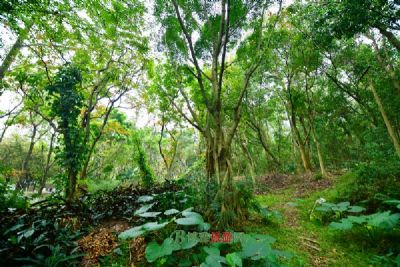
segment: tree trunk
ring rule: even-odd
[[[69,169],[68,172],[68,177],[66,189],[66,199],[67,203],[71,203],[75,200],[76,194],[77,179],[78,173],[77,171],[73,169]]]
[[[301,142],[300,142],[297,144],[300,154],[304,169],[306,172],[310,172],[312,169],[309,154],[306,150],[306,149],[305,145]]]
[[[399,157],[400,157],[400,144],[396,134],[392,125],[387,115],[383,105],[380,97],[377,92],[375,87],[372,81],[370,80],[369,84],[375,100],[379,110],[382,116],[388,131],[390,137],[393,143],[396,152]]]
[[[251,123],[252,125],[255,129],[257,133],[258,137],[265,152],[269,155],[273,162],[277,167],[280,167],[281,163],[279,161],[271,151],[268,146],[268,142],[265,132],[266,134],[266,131],[263,126],[264,125],[260,125],[260,123],[253,121]]]
[[[327,176],[327,172],[326,172],[324,160],[322,154],[321,147],[320,149],[320,144],[316,137],[314,130],[312,130],[313,132],[313,138],[316,145],[318,157],[320,169],[322,176],[325,177]]]
[[[23,42],[26,38],[30,30],[31,26],[32,25],[28,23],[29,24],[26,24],[24,30],[23,28],[17,38],[16,42],[15,42],[6,56],[0,67],[0,81],[2,81],[6,73],[9,69],[9,68],[14,61],[20,50],[22,46]]]
[[[386,30],[385,28],[381,27],[376,27],[378,28],[380,33],[387,38],[387,40],[398,50],[396,51],[400,51],[400,42],[392,32]]]
[[[254,186],[256,185],[255,172],[254,163],[253,158],[252,158],[247,146],[247,140],[242,136],[240,136],[239,140],[241,148],[247,159],[248,163],[247,165],[248,169],[249,170],[253,185]]]
[[[378,45],[373,35],[371,35],[370,38],[372,40],[372,44],[375,50],[376,56],[382,68],[386,70],[388,72],[391,79],[390,79],[392,84],[399,94],[400,92],[400,84],[397,77],[395,70],[393,66],[389,60],[385,60],[380,54]],[[386,50],[384,45],[383,44],[383,49],[386,55],[387,58],[388,56],[388,54]]]
[[[38,190],[38,194],[41,195],[46,183],[48,178],[48,174],[52,164],[50,163],[53,150],[54,139],[55,137],[55,133],[53,133],[51,137],[48,154],[47,155],[46,164],[43,175],[41,180],[39,189]]]
[[[20,177],[16,187],[17,190],[22,189],[21,186],[23,181],[28,179],[29,177],[29,165],[32,155],[35,144],[36,141],[35,141],[37,130],[38,125],[34,124],[33,123],[33,128],[30,143],[29,148],[26,156],[23,162],[21,170],[22,170],[22,176]]]

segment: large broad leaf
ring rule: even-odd
[[[163,213],[166,215],[171,215],[179,213],[179,210],[175,209],[171,209],[167,210]]]
[[[226,259],[224,257],[220,256],[220,252],[218,248],[214,247],[203,247],[204,251],[209,255],[206,258],[206,264],[200,266],[205,266],[220,267],[222,266],[221,263],[226,263]]]
[[[340,230],[348,230],[352,228],[353,226],[352,222],[348,220],[344,219],[343,219],[339,222],[331,222],[329,225],[330,228]]]
[[[398,205],[396,206],[399,210],[400,208],[400,200],[392,199],[394,200],[390,200],[384,201],[384,203],[394,205]]]
[[[156,203],[152,203],[145,205],[140,208],[134,212],[134,215],[139,215],[139,214],[147,212],[148,210],[152,208],[155,204]]]
[[[400,204],[400,200],[394,199],[390,200],[387,200],[383,202],[383,203],[395,205]]]
[[[24,232],[23,236],[26,238],[28,238],[34,234],[35,230],[32,228]]]
[[[396,226],[396,225],[400,218],[400,214],[390,214],[390,210],[385,212],[377,213],[369,215],[368,218],[368,225],[384,229],[391,229]]]
[[[175,222],[180,225],[198,225],[204,223],[204,222],[202,218],[194,217],[185,217],[187,218],[183,218],[175,219]]]
[[[219,257],[220,253],[220,250],[216,247],[203,247],[203,249],[207,254],[212,255],[218,255]]]
[[[183,211],[182,214],[183,216],[188,217],[197,217],[202,219],[202,217],[199,213],[195,212],[187,212]]]
[[[4,234],[5,235],[9,233],[10,232],[12,232],[19,229],[25,225],[23,224],[17,224],[7,230]]]
[[[175,221],[177,224],[184,225],[199,225],[204,223],[204,221],[201,215],[198,213],[186,210],[181,213],[186,217],[184,218],[175,219]]]
[[[189,207],[191,208],[188,208],[183,211],[182,210],[182,214],[186,214],[186,212],[191,212],[193,209],[193,207]]]
[[[226,263],[226,259],[224,257],[217,255],[219,256],[214,255],[210,255],[206,257],[206,264],[207,262],[208,266],[215,267],[222,267],[222,264],[220,263]]]
[[[201,231],[208,231],[211,227],[212,226],[208,223],[204,222],[198,225],[198,230]]]
[[[350,203],[348,202],[342,202],[337,204],[335,205],[337,206],[332,207],[332,210],[335,211],[343,212],[347,210],[350,205]]]
[[[236,253],[230,253],[226,255],[226,260],[229,266],[234,267],[236,266],[241,267],[243,266],[242,261],[242,260],[239,254],[235,252]]]
[[[162,245],[158,245],[158,243],[154,241],[150,242],[147,246],[145,251],[145,255],[148,262],[153,262],[159,258],[169,255],[171,255],[173,251],[177,250],[180,248],[178,244],[175,243],[173,239],[169,238],[168,238],[163,241]]]
[[[146,231],[153,231],[161,229],[165,227],[169,222],[165,222],[160,224],[156,222],[150,222],[148,223],[147,223],[143,225],[142,224],[142,229]]]
[[[195,238],[190,238],[190,236],[186,236],[186,239],[185,237],[181,243],[180,241],[180,249],[185,250],[183,249],[188,249],[192,248],[198,244],[199,243],[199,239]]]
[[[137,202],[141,202],[140,203],[152,201],[154,198],[153,196],[140,196],[137,201]]]
[[[250,258],[253,260],[258,260],[266,257],[271,254],[272,251],[269,240],[258,240],[249,236],[247,236],[241,241],[242,247],[242,254],[243,258]]]
[[[396,258],[395,261],[395,262],[397,266],[398,267],[400,267],[400,253],[399,253]]]
[[[248,235],[255,239],[260,241],[264,241],[270,244],[274,243],[277,240],[273,237],[268,235],[256,234],[250,234]]]
[[[160,212],[146,212],[138,214],[138,216],[147,218],[156,217],[160,214],[162,213]]]
[[[367,221],[367,217],[363,216],[348,216],[346,219],[353,223],[361,224],[366,222]]]
[[[118,237],[123,240],[128,239],[135,238],[141,235],[142,235],[148,231],[153,231],[158,230],[166,226],[169,222],[165,222],[160,224],[156,222],[149,222],[149,223],[129,229],[121,233]]]
[[[128,239],[135,238],[145,233],[146,231],[141,227],[143,226],[139,226],[127,230],[119,234],[118,238],[124,240]]]
[[[347,210],[348,212],[357,213],[361,212],[365,210],[365,208],[358,206],[349,206],[349,209]]]

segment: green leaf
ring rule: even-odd
[[[185,218],[181,218],[175,219],[175,222],[180,225],[198,225],[204,223],[204,222],[202,218],[194,217],[189,217]]]
[[[148,204],[143,206],[134,212],[134,215],[139,215],[139,214],[147,212],[148,210],[152,208],[155,204],[156,203],[150,203],[152,204]]]
[[[347,210],[348,212],[357,213],[361,212],[365,210],[365,208],[358,206],[349,206],[350,209]]]
[[[400,214],[396,213],[397,214],[390,214],[390,210],[385,212],[377,213],[369,215],[368,224],[368,225],[384,229],[391,229],[395,227],[400,218]]]
[[[382,203],[397,205],[398,204],[400,204],[400,200],[394,199],[390,199],[392,200],[387,200]]]
[[[220,250],[218,248],[214,247],[203,247],[203,249],[207,254],[212,255],[220,255]]]
[[[183,216],[188,217],[197,217],[202,218],[202,217],[199,213],[195,212],[187,211],[183,211],[182,214]]]
[[[331,222],[329,225],[330,228],[338,230],[348,230],[352,228],[353,226],[352,222],[348,221],[350,220],[343,219],[339,222]]]
[[[146,232],[143,228],[142,230],[142,226],[138,226],[127,230],[119,234],[118,238],[122,240],[131,239],[131,238],[135,238],[145,233]]]
[[[346,207],[350,206],[350,202],[341,202],[337,204],[337,206],[342,207]]]
[[[25,225],[23,224],[19,224],[15,225],[7,230],[8,231],[4,232],[4,235],[9,234],[7,233],[12,232],[19,229]]]
[[[273,244],[276,240],[275,238],[269,235],[257,234],[250,234],[248,235],[255,239],[260,241],[264,241],[270,244]]]
[[[382,202],[387,204],[398,205],[396,206],[399,210],[400,208],[400,200],[392,199],[393,200],[389,200]]]
[[[187,214],[187,212],[191,212],[193,209],[193,207],[189,207],[191,208],[186,209],[183,211],[182,212],[183,216],[185,214]]]
[[[346,219],[353,223],[361,224],[366,222],[367,220],[365,216],[348,216]]]
[[[220,263],[226,263],[226,259],[224,257],[217,255],[219,256],[214,255],[210,255],[206,257],[206,264],[207,262],[208,266],[215,267],[222,267],[222,264]]]
[[[162,213],[160,212],[146,212],[138,214],[138,216],[148,218],[152,217],[156,217],[160,214]]]
[[[270,240],[264,239],[262,239],[258,240],[250,236],[246,236],[241,242],[242,246],[242,252],[243,258],[250,258],[253,260],[258,260],[264,258],[268,255],[270,255],[271,251]]]
[[[220,250],[216,247],[203,247],[203,249],[208,255],[206,258],[206,262],[204,263],[208,264],[204,266],[207,266],[218,267],[222,266],[221,263],[226,263],[226,259],[224,257],[220,256]]]
[[[151,201],[155,198],[151,196],[141,196],[137,199],[137,203],[138,202],[140,203],[147,202]]]
[[[400,253],[399,253],[396,258],[395,261],[395,262],[397,266],[398,267],[400,267]]]
[[[189,249],[195,246],[199,243],[199,239],[190,238],[189,236],[185,236],[187,237],[185,238],[184,239],[180,244],[180,249],[184,250],[185,249]]]
[[[179,213],[179,210],[175,209],[171,209],[167,210],[163,213],[166,215],[171,215]]]
[[[34,234],[35,230],[32,228],[30,229],[26,231],[25,231],[23,236],[26,238],[28,238]]]
[[[335,211],[343,212],[347,210],[350,205],[350,202],[341,202],[332,207],[332,210]]]
[[[235,252],[234,253],[230,253],[226,255],[226,260],[229,266],[233,267],[237,266],[240,267],[244,266],[242,264],[242,260],[239,254]]]
[[[145,251],[145,255],[148,262],[153,262],[159,258],[169,255],[171,255],[174,250],[178,250],[180,246],[176,244],[173,239],[169,238],[168,238],[163,241],[163,242],[161,246],[156,242],[154,241],[150,242],[147,246]]]
[[[143,225],[142,224],[142,229],[146,231],[153,231],[161,229],[165,227],[169,222],[165,222],[160,224],[156,222],[150,222],[148,223],[147,223]]]
[[[204,221],[201,215],[198,213],[187,210],[186,210],[181,213],[185,216],[185,218],[181,218],[175,219],[175,221],[177,224],[184,225],[199,225],[204,223]]]
[[[198,230],[201,231],[208,231],[211,227],[212,226],[208,223],[204,222],[202,224],[201,222],[198,226]]]

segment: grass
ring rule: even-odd
[[[294,197],[295,185],[293,185],[287,189],[273,194],[261,195],[257,197],[261,204],[275,210],[280,211],[283,216],[283,221],[275,221],[269,224],[263,224],[259,222],[250,222],[245,228],[245,232],[256,232],[270,235],[276,238],[276,248],[292,252],[295,256],[288,264],[292,266],[373,266],[370,262],[372,257],[379,253],[366,245],[367,243],[358,235],[352,235],[352,233],[344,233],[331,230],[327,226],[315,221],[311,221],[309,216],[316,199],[323,197],[327,199],[334,199],[337,195],[337,191],[348,178],[344,177],[338,181],[338,185],[324,190],[313,192],[306,197],[299,199]]]

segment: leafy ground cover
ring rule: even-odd
[[[297,180],[292,178],[293,183],[282,183],[273,193],[257,195],[258,200],[264,205],[277,210],[282,214],[283,219],[280,221],[275,221],[268,225],[263,225],[256,221],[248,222],[247,231],[256,231],[262,233],[267,233],[273,236],[277,239],[277,248],[284,248],[297,256],[291,262],[291,266],[397,266],[396,264],[385,257],[389,240],[386,236],[378,235],[374,237],[356,230],[348,232],[339,232],[329,228],[327,223],[324,223],[312,218],[311,212],[316,205],[316,201],[322,198],[329,199],[336,199],[340,196],[338,190],[344,186],[348,181],[348,174],[343,177],[336,178],[326,181],[324,187],[317,181],[313,181],[313,177],[303,180]],[[392,231],[390,235],[395,235]]]
[[[354,215],[364,212],[364,208],[345,202],[334,204],[327,202],[339,199],[343,187],[348,183],[350,174],[337,178],[332,177],[324,180],[317,179],[311,174],[299,176],[271,174],[260,179],[260,186],[256,197],[261,209],[250,213],[249,217],[234,229],[225,229],[234,234],[242,234],[241,239],[228,242],[222,241],[222,232],[218,242],[212,242],[216,227],[206,222],[205,218],[193,208],[197,198],[187,193],[188,188],[176,183],[169,182],[146,189],[132,186],[116,188],[112,191],[100,191],[94,194],[86,194],[74,205],[67,205],[60,199],[53,197],[24,209],[9,209],[2,212],[1,223],[2,243],[1,264],[15,266],[72,266],[76,265],[93,266],[264,266],[396,266],[396,255],[388,253],[396,243],[395,239],[400,236],[397,229],[386,233],[356,228],[349,231],[338,231],[329,226],[341,219],[345,220],[348,213]],[[206,240],[185,238],[178,244],[174,242],[174,233],[177,229],[185,233],[196,232],[206,233]],[[389,201],[391,205],[398,205],[397,201]],[[360,214],[360,218],[370,216]],[[325,214],[326,210],[335,212]]]

